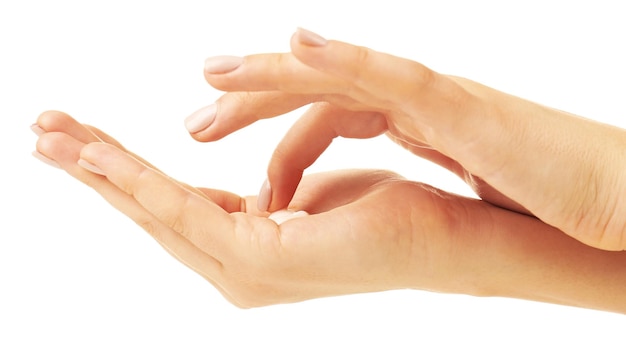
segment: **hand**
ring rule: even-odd
[[[175,257],[209,281],[231,302],[241,307],[249,307],[297,301],[324,296],[402,288],[423,289],[486,296],[508,296],[615,311],[626,313],[626,302],[622,296],[626,277],[626,253],[612,253],[584,246],[534,218],[502,209],[488,203],[448,194],[428,186],[405,180],[392,173],[381,171],[343,171],[319,174],[304,177],[290,204],[291,209],[309,211],[311,215],[290,220],[279,226],[267,217],[267,213],[256,210],[255,197],[241,197],[224,191],[191,187],[170,178],[124,148],[108,135],[93,127],[81,125],[63,113],[48,112],[41,115],[33,129],[39,134],[36,156],[63,169],[76,178],[94,189],[114,206],[141,226]]]
[[[623,198],[626,187],[626,131],[597,123],[523,100],[462,78],[439,74],[415,62],[337,41],[328,41],[306,30],[298,30],[291,39],[291,53],[253,55],[243,58],[223,56],[206,60],[205,77],[212,86],[228,92],[214,105],[200,110],[188,119],[187,125],[194,138],[203,141],[215,140],[259,119],[276,116],[310,103],[316,103],[291,130],[275,151],[268,170],[269,185],[263,190],[269,197],[260,199],[262,209],[277,210],[287,205],[295,191],[304,169],[313,163],[336,136],[363,138],[385,133],[395,141],[416,154],[440,164],[464,178],[484,201],[517,212],[532,215],[591,246],[611,250],[626,250],[626,202]]]
[[[92,187],[116,208],[127,215],[154,237],[171,254],[211,282],[230,301],[242,307],[297,301],[324,296],[401,288],[424,288],[467,293],[469,278],[484,268],[479,259],[460,261],[457,257],[471,256],[480,250],[457,253],[456,248],[480,243],[495,220],[503,219],[512,214],[479,201],[453,196],[424,185],[402,179],[398,175],[383,171],[348,170],[314,175],[304,178],[290,205],[290,209],[308,211],[312,215],[291,220],[279,225],[267,218],[267,213],[257,211],[255,197],[244,198],[223,191],[191,187],[168,177],[140,158],[124,149],[117,141],[96,128],[82,125],[61,112],[45,112],[34,127],[40,135],[37,145],[37,155],[57,164],[75,178]],[[534,219],[512,216],[513,221],[534,225]]]

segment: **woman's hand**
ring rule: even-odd
[[[502,209],[485,202],[452,195],[384,171],[348,170],[305,176],[289,205],[290,209],[308,211],[311,215],[290,220],[278,225],[256,208],[256,197],[241,197],[224,191],[191,187],[166,176],[98,129],[80,124],[67,115],[59,112],[45,112],[32,128],[39,134],[36,156],[56,165],[94,189],[116,208],[139,224],[175,257],[208,280],[231,302],[241,307],[248,307],[296,301],[325,296],[403,288],[425,289],[466,294],[515,297],[626,312],[626,303],[621,295],[626,281],[626,254],[607,252],[584,246],[534,218]],[[598,297],[599,288],[605,296]]]
[[[260,208],[272,211],[283,208],[290,202],[304,170],[322,153],[334,137],[371,137],[383,133],[414,153],[440,164],[464,178],[486,202],[517,212],[532,215],[591,246],[611,250],[626,249],[626,151],[626,131],[581,118],[509,95],[465,79],[439,74],[415,62],[337,41],[328,41],[306,30],[298,30],[291,40],[291,53],[250,55],[244,58],[222,56],[206,60],[205,77],[212,86],[228,92],[216,104],[200,110],[188,118],[187,126],[195,139],[203,141],[216,140],[261,118],[273,117],[310,103],[316,103],[290,131],[275,151],[268,170],[268,182],[261,191]]]
[[[485,210],[480,202],[459,198],[401,178],[395,174],[382,171],[340,171],[309,176],[304,179],[288,208],[310,212],[310,216],[290,220],[280,225],[267,218],[267,213],[256,210],[255,196],[243,198],[220,190],[197,189],[173,180],[128,151],[109,136],[95,128],[81,125],[67,115],[59,112],[47,112],[40,117],[35,128],[41,134],[37,144],[38,154],[55,162],[71,175],[93,188],[118,209],[146,230],[170,253],[214,284],[232,302],[243,307],[295,301],[324,296],[399,288],[424,287],[453,291],[456,282],[452,265],[457,216],[465,209]]]

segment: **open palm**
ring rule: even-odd
[[[471,261],[459,268],[459,254],[455,249],[478,236],[489,236],[489,227],[502,220],[533,224],[534,220],[492,206],[483,202],[455,196],[424,185],[406,180],[393,173],[374,170],[347,170],[316,174],[304,177],[290,204],[289,209],[308,211],[311,215],[290,220],[280,225],[267,218],[267,213],[256,210],[256,197],[243,198],[229,192],[203,188],[197,189],[171,179],[123,148],[112,138],[95,128],[81,125],[64,113],[48,112],[41,116],[37,125],[41,134],[38,143],[38,152],[56,162],[71,175],[92,187],[119,210],[131,218],[147,231],[169,252],[211,282],[232,302],[243,307],[298,301],[323,296],[402,288],[433,288],[454,292],[457,279],[453,274],[471,274]]]

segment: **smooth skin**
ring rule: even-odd
[[[228,71],[222,71],[224,57],[208,58],[204,76],[213,87],[230,92],[217,101],[217,115],[210,127],[191,134],[195,139],[203,141],[215,140],[258,119],[275,116],[314,101],[319,102],[297,122],[278,147],[270,163],[268,174],[273,192],[269,209],[274,210],[286,206],[297,186],[299,176],[337,136],[362,138],[375,136],[384,132],[397,142],[414,153],[440,164],[464,178],[483,199],[501,207],[535,216],[586,244],[606,250],[622,250],[626,249],[626,160],[626,131],[543,106],[500,92],[466,79],[439,74],[418,63],[338,41],[329,41],[300,28],[291,39],[291,53],[253,55],[240,59],[240,65],[233,67],[234,59],[228,58]]]
[[[231,302],[243,308],[352,293],[408,288],[488,296],[508,296],[626,313],[626,253],[603,250],[583,244],[534,216],[559,221],[557,211],[569,213],[571,192],[544,216],[537,207],[548,205],[545,197],[535,197],[512,185],[510,175],[536,183],[520,183],[537,193],[548,179],[511,160],[488,160],[478,151],[483,145],[511,138],[490,132],[507,129],[506,122],[486,113],[483,121],[474,120],[475,108],[486,110],[488,105],[515,101],[528,116],[533,109],[561,114],[466,81],[467,86],[503,99],[480,100],[454,79],[428,72],[420,64],[367,50],[335,41],[315,41],[314,34],[300,30],[292,39],[292,53],[247,56],[238,67],[225,71],[223,62],[207,61],[206,79],[215,87],[230,91],[218,101],[214,118],[211,125],[192,134],[197,140],[215,140],[260,118],[277,116],[300,105],[316,102],[279,145],[268,170],[272,190],[263,190],[269,211],[285,208],[307,211],[311,214],[278,224],[267,218],[270,212],[258,209],[257,197],[241,197],[224,191],[191,187],[168,177],[98,129],[81,124],[60,111],[43,112],[33,129],[38,133],[37,154],[89,186],[151,234],[170,253],[212,283]],[[302,172],[326,147],[334,136],[369,137],[384,132],[415,153],[430,159],[467,178],[483,197],[482,201],[450,194],[386,171],[346,170],[302,176]],[[532,135],[525,143],[520,134],[513,157],[525,160],[548,157]],[[613,230],[585,241],[607,249],[624,250]],[[612,136],[623,141],[623,131],[564,115],[570,122],[596,125],[603,133],[603,144],[612,145]],[[567,173],[561,173],[544,194],[556,195]],[[580,155],[567,168],[584,168],[591,159]],[[507,143],[488,151],[494,156],[505,150]],[[557,122],[562,118],[547,115],[546,122]],[[521,153],[527,148],[538,151],[534,156]],[[552,173],[545,163],[541,168],[545,176]],[[473,122],[482,124],[478,129],[465,128]],[[362,70],[355,70],[356,62],[364,65]],[[583,230],[564,230],[571,235]],[[394,82],[383,88],[375,84]],[[459,143],[468,148],[455,149]],[[618,225],[612,217],[610,226]]]

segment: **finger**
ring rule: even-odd
[[[256,213],[253,208],[255,204],[250,204],[247,202],[253,198],[245,199],[233,193],[221,190],[205,188],[200,187],[196,189],[209,199],[214,202],[227,212],[230,213],[237,212]]]
[[[149,167],[155,170],[160,171],[159,169],[139,155],[126,149],[121,143],[111,136],[103,131],[93,126],[89,125],[83,125],[87,129],[100,139],[102,142],[110,144],[118,148],[123,151],[127,152],[128,154],[144,164]],[[186,187],[191,188],[188,184],[180,183],[182,185]]]
[[[327,41],[321,46],[311,45],[303,30],[299,30],[292,38],[292,53],[251,55],[243,58],[221,56],[208,59],[205,68],[205,76],[208,82],[216,88],[228,91],[280,91],[293,94],[332,96],[342,96],[360,103],[371,110],[382,111],[393,110],[392,120],[411,134],[421,134],[424,129],[432,129],[431,135],[441,133],[467,137],[465,123],[472,121],[465,118],[464,108],[477,107],[473,96],[452,79],[439,74],[416,62],[337,41]]]
[[[90,125],[84,124],[83,126],[92,133],[99,139],[104,142],[107,143],[111,144],[123,150],[127,151],[123,145],[118,141],[114,138],[100,129]]]
[[[317,70],[342,79],[344,82],[355,86],[354,90],[363,92],[352,96],[366,98],[359,101],[385,109],[395,110],[399,109],[412,117],[393,119],[407,130],[419,133],[421,128],[433,128],[442,131],[456,130],[458,134],[463,134],[464,124],[458,124],[469,121],[464,117],[468,109],[476,103],[471,94],[452,78],[442,75],[415,61],[383,53],[364,47],[333,40],[325,40],[318,35],[303,29],[298,29],[291,39],[291,49],[295,57],[305,64]]]
[[[81,158],[100,169],[109,181],[124,192],[131,196],[147,211],[153,215],[156,219],[181,235],[201,250],[211,255],[217,256],[222,255],[232,245],[231,232],[234,228],[234,221],[232,217],[214,202],[209,201],[206,197],[185,188],[161,173],[145,165],[131,156],[110,144],[96,143],[86,144],[81,153]],[[152,229],[149,221],[148,226],[144,226],[148,231]]]
[[[206,62],[204,71],[206,80],[215,88],[226,91],[257,91],[274,92],[278,91],[283,93],[304,95],[313,100],[331,101],[349,109],[357,108],[378,109],[373,103],[361,104],[365,100],[372,100],[372,96],[365,94],[351,82],[311,68],[298,60],[290,53],[274,53],[250,55],[243,58],[224,56],[210,57]],[[225,64],[229,69],[224,69]]]
[[[467,90],[450,78],[439,74],[416,62],[347,43],[325,39],[314,33],[299,28],[292,37],[291,46],[294,56],[307,65],[321,71],[346,80],[369,94],[371,103],[387,104],[390,110],[399,109],[403,112],[388,114],[393,132],[393,139],[416,154],[441,164],[464,178],[468,169],[472,173],[487,177],[501,169],[503,160],[510,157],[508,148],[512,143],[514,128],[520,124],[519,120],[512,122],[478,106],[477,102]],[[480,88],[466,83],[468,89],[478,93]],[[422,149],[419,144],[427,144],[431,149]]]
[[[78,121],[67,114],[59,111],[46,111],[39,116],[36,124],[45,132],[62,132],[67,134],[82,143],[99,142],[104,142],[112,144],[121,149],[126,151],[126,149],[115,139],[98,128],[88,125],[79,123]]]
[[[128,153],[132,156],[146,165],[156,170],[159,170],[146,160],[135,154],[126,150],[121,143],[103,131],[95,127],[89,125],[85,125],[80,123],[70,116],[60,111],[48,111],[41,114],[36,123],[44,132],[63,132],[81,143],[100,142],[105,142],[113,145]],[[183,186],[191,191],[200,192],[199,190],[184,183],[179,183]],[[45,156],[42,160],[48,160]]]
[[[82,143],[101,142],[105,142],[113,145],[123,150],[128,152],[121,143],[103,131],[93,126],[82,124],[67,114],[59,111],[46,111],[39,116],[36,125],[40,127],[45,132],[62,132],[72,137]],[[150,167],[155,168],[150,163],[139,156],[129,152],[134,157],[138,159]]]
[[[438,74],[415,62],[336,41],[328,41],[306,30],[300,30],[292,37],[292,53],[303,63],[322,72],[345,79],[371,96],[373,104],[388,101],[390,108],[394,105],[410,117],[393,118],[393,122],[408,133],[423,130],[427,142],[441,152],[462,164],[465,169],[519,204],[515,209],[521,208],[589,245],[609,249],[623,249],[624,219],[616,219],[608,211],[617,211],[616,205],[615,172],[623,172],[614,163],[622,163],[623,153],[617,151],[623,142],[623,131],[586,120],[497,91],[468,80]],[[611,203],[598,204],[598,196],[602,201]]]
[[[267,92],[229,92],[220,97],[214,104],[201,108],[185,119],[185,125],[192,138],[203,142],[219,140],[225,136],[234,132],[259,120],[275,117],[288,113],[308,104],[320,101],[327,101],[351,110],[361,110],[367,108],[351,98],[339,95],[307,95],[288,93],[277,91]]]
[[[278,145],[273,154],[268,169],[268,178],[270,190],[262,189],[258,202],[258,209],[272,211],[285,208],[291,199],[302,177],[303,172],[319,157],[336,137],[357,138],[369,138],[382,134],[387,128],[385,117],[375,112],[362,112],[348,111],[327,103],[317,103],[312,106],[292,127]]]
[[[307,31],[298,30],[292,39],[292,53],[250,55],[243,58],[222,56],[209,58],[205,66],[205,77],[210,84],[219,89],[229,91],[278,91],[301,94],[344,95],[378,109],[396,108],[398,104],[409,106],[417,104],[422,108],[429,104],[441,104],[441,98],[433,100],[429,97],[444,90],[452,99],[463,96],[463,90],[450,80],[416,62],[337,41],[327,41],[322,45],[312,45]]]
[[[261,119],[273,117],[287,113],[312,102],[317,97],[292,94],[276,91],[268,92],[236,92],[226,93],[213,104],[198,110],[185,119],[186,128],[194,139],[205,142],[218,140],[231,133]]]
[[[96,141],[103,141],[97,135],[83,125],[67,114],[60,111],[56,111],[46,111],[39,116],[36,123],[40,128],[46,132],[62,132],[67,134],[79,141],[83,143],[88,143]]]
[[[151,235],[172,254],[176,256],[179,260],[206,278],[210,278],[214,284],[221,282],[220,273],[222,265],[218,260],[201,251],[189,241],[157,220],[132,197],[115,186],[104,177],[86,170],[77,164],[80,157],[80,151],[86,145],[65,133],[57,132],[51,132],[42,135],[37,142],[37,151],[46,157],[58,163],[61,168],[80,181],[93,188],[115,208],[129,217],[141,226],[151,225]]]
[[[307,94],[331,94],[335,93],[342,94],[352,86],[340,78],[319,71],[304,64],[289,53],[252,54],[243,58],[239,57],[219,56],[208,58],[205,63],[204,73],[206,81],[217,89],[228,91],[280,91],[288,93]],[[228,65],[228,69],[223,68]],[[320,86],[324,86],[323,90]]]
[[[416,93],[431,87],[436,81],[438,74],[419,63],[406,59],[375,51],[365,47],[353,45],[338,41],[324,39],[318,35],[303,29],[298,29],[291,38],[291,51],[297,59],[307,65],[317,70],[339,78],[364,90],[369,91],[372,96],[383,95],[384,99],[393,98],[389,101],[394,104],[417,98]]]

